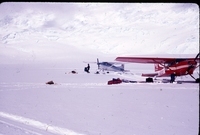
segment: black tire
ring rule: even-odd
[[[200,78],[197,78],[195,82],[198,83],[200,83]]]

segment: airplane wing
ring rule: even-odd
[[[154,64],[159,63],[157,64],[164,63],[170,63],[175,61],[180,62],[178,61],[191,60],[197,60],[197,62],[199,62],[199,58],[195,59],[196,58],[166,58],[150,57],[118,57],[114,60],[124,62],[139,63],[145,63]]]

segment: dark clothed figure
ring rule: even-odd
[[[88,67],[88,72],[90,69],[90,65],[88,63],[87,69]]]
[[[89,71],[90,69],[90,65],[88,63],[88,66],[84,68],[84,71],[88,73],[91,73]]]
[[[176,75],[177,74],[173,73],[172,72],[171,77],[170,83],[173,83],[175,80]]]

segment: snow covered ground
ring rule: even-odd
[[[168,83],[125,83],[114,85],[107,85],[107,82],[113,78],[121,78],[135,80],[146,80],[139,75],[142,73],[149,73],[154,72],[154,67],[150,64],[126,64],[125,68],[131,71],[134,74],[120,74],[112,72],[108,74],[94,74],[97,68],[97,64],[90,64],[92,71],[88,74],[83,71],[84,67],[88,65],[82,61],[96,61],[97,57],[101,61],[113,61],[117,56],[136,55],[148,55],[171,57],[195,57],[199,50],[199,8],[194,4],[157,4],[149,5],[137,3],[138,4],[115,4],[111,5],[95,4],[59,4],[4,3],[0,5],[0,23],[1,27],[0,36],[0,135],[51,135],[55,134],[62,135],[151,135],[197,135],[199,132],[199,84],[193,83],[172,84]],[[189,76],[177,78],[179,80],[192,81],[193,79]],[[56,84],[47,86],[46,82],[53,80]],[[199,69],[194,72],[194,77],[198,77]],[[76,70],[79,74],[70,74],[71,70]]]
[[[78,74],[64,74],[68,69],[33,69],[29,68],[25,68],[18,72],[14,70],[4,69],[4,73],[1,73],[0,93],[0,122],[1,134],[9,135],[14,134],[18,135],[33,134],[61,134],[74,135],[78,134],[93,135],[112,135],[110,134],[120,135],[124,134],[129,135],[144,135],[149,134],[154,135],[167,134],[181,134],[185,135],[189,134],[194,135],[198,135],[199,111],[199,85],[195,83],[171,84],[163,84],[159,83],[155,84],[141,84],[127,83],[115,85],[107,85],[107,81],[120,76],[113,73],[109,74],[89,74],[79,71]],[[51,80],[52,80],[57,84],[53,85],[48,85],[44,83]]]

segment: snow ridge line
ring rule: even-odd
[[[42,122],[27,118],[20,116],[15,115],[6,113],[4,112],[0,112],[0,117],[6,118],[11,120],[19,122],[26,125],[34,127],[39,129],[46,130],[48,132],[55,133],[53,134],[66,135],[82,135],[84,134],[77,133],[73,131],[68,129],[55,126],[46,124],[47,123],[42,123]]]
[[[25,132],[26,132],[37,135],[43,135],[41,134],[36,132],[23,128],[20,127],[9,123],[4,121],[0,120],[0,123],[13,127],[21,130]],[[4,135],[2,134],[0,134],[0,135]]]

